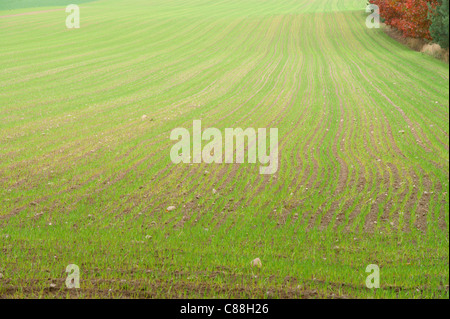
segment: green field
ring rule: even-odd
[[[81,29],[66,29],[65,1],[4,1],[0,11],[0,298],[342,298],[449,298],[449,65],[409,49],[387,36],[383,30],[366,28],[365,0],[118,0],[80,1]],[[228,128],[279,128],[279,169],[275,175],[260,175],[258,164],[172,164],[170,132],[180,126],[191,130],[193,121],[201,119],[203,127]],[[68,264],[80,266],[81,289],[65,288]],[[365,285],[369,263],[380,266],[380,289],[368,289]],[[261,269],[250,266],[255,257],[262,260]]]

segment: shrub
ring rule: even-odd
[[[435,8],[429,7],[429,13],[428,17],[431,21],[430,34],[434,42],[438,43],[442,48],[449,48],[449,0],[441,0],[439,5]]]

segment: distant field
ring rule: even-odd
[[[65,1],[8,1],[0,3],[0,216],[0,298],[34,297],[53,298],[205,298],[449,298],[449,65],[407,48],[387,36],[382,29],[366,28],[365,0],[147,0],[77,1],[81,9],[81,29],[66,29]],[[279,171],[273,175],[259,175],[257,164],[172,164],[170,131],[177,127],[192,128],[192,121],[200,119],[204,128],[279,128]],[[66,289],[66,268],[71,263],[81,267],[81,289]],[[369,290],[365,284],[368,264],[377,264],[381,271],[380,289]],[[250,266],[254,257],[262,260],[261,270]],[[30,15],[13,15],[33,11],[45,11]]]
[[[92,0],[75,0],[77,1],[69,0],[2,0],[0,3],[0,10],[6,10],[25,9],[42,7],[65,6],[75,3],[79,5],[84,3],[94,1]]]

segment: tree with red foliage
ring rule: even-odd
[[[429,31],[431,23],[431,20],[429,20],[428,15],[430,8],[435,8],[438,4],[438,0],[371,0],[370,2],[377,5],[380,9],[380,15],[385,19],[385,23],[399,29],[403,34],[403,36],[407,37],[422,38],[430,40],[432,39]]]

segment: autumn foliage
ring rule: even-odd
[[[431,21],[428,15],[430,8],[434,8],[439,4],[439,0],[371,0],[370,3],[377,5],[380,9],[380,16],[385,19],[385,23],[398,29],[402,32],[405,37],[423,38],[424,39],[432,40],[429,29],[431,25]]]

